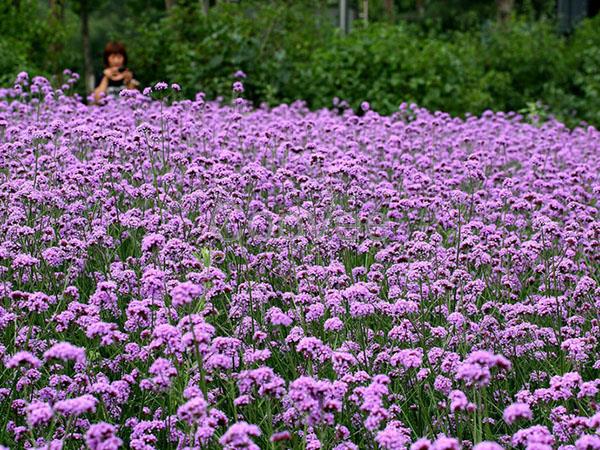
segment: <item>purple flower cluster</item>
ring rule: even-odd
[[[391,116],[381,117],[364,101],[359,115],[348,109],[309,111],[303,103],[253,109],[243,98],[245,73],[235,73],[233,104],[207,101],[201,92],[194,100],[170,101],[159,92],[180,87],[158,82],[152,90],[161,101],[131,90],[101,106],[84,106],[40,78],[20,74],[14,88],[0,90],[0,411],[0,447],[39,449],[279,449],[498,450],[502,448],[587,450],[600,449],[600,132],[588,126],[570,130],[554,120],[531,126],[516,113],[491,113],[462,119],[404,104]]]

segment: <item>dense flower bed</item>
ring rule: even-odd
[[[51,89],[45,80],[20,77],[17,88],[0,92],[0,330],[0,443],[12,448],[90,449],[247,448],[431,450],[521,448],[600,449],[599,262],[600,133],[594,128],[569,130],[554,121],[536,127],[511,114],[490,114],[463,120],[405,105],[393,116],[381,117],[364,104],[360,116],[348,110],[308,112],[301,104],[253,110],[241,98],[228,106],[197,100],[174,102],[149,97],[169,95],[172,89],[162,83],[154,93],[128,92],[103,106],[86,106]]]

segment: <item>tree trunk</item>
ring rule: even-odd
[[[342,34],[347,34],[348,30],[348,4],[347,0],[339,0],[339,23]]]
[[[497,8],[497,19],[499,23],[504,24],[510,19],[512,12],[514,4],[514,0],[496,0]]]
[[[425,0],[416,0],[416,6],[417,14],[419,18],[423,18],[425,14]]]
[[[166,11],[168,11],[173,7],[174,7],[177,2],[177,0],[165,0],[165,7]]]
[[[200,0],[202,12],[205,16],[207,16],[209,12],[210,6],[210,0]]]
[[[65,0],[49,0],[50,13],[52,18],[57,21],[62,23],[64,21],[65,7]],[[20,3],[19,1],[14,3]]]
[[[384,5],[388,19],[392,22],[394,21],[394,4],[393,0],[384,0]]]
[[[83,46],[84,66],[84,76],[86,92],[91,92],[94,88],[95,81],[94,78],[90,44],[89,27],[89,9],[88,0],[81,0],[81,10],[80,14],[82,42]]]
[[[60,65],[64,48],[64,14],[65,4],[64,0],[50,0],[49,5],[50,9],[49,22],[50,35],[48,65],[52,73],[57,74],[63,69]]]
[[[368,24],[369,16],[369,1],[367,0],[363,0],[363,19],[366,26]]]

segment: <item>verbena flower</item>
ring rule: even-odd
[[[84,395],[70,399],[58,401],[53,405],[53,409],[59,413],[66,416],[79,416],[86,413],[91,413],[95,412],[98,401],[94,396],[85,393]]]
[[[242,421],[243,422],[238,422],[232,425],[219,440],[219,443],[226,449],[246,449],[257,450],[260,448],[254,443],[252,439],[261,435],[261,432],[258,426],[246,423]]]
[[[102,422],[90,426],[85,435],[85,441],[88,447],[92,450],[116,450],[122,446],[123,442],[120,438],[116,436],[116,428],[110,424]]]
[[[598,259],[600,134],[594,127],[567,128],[553,119],[533,126],[514,113],[490,112],[459,118],[404,103],[392,116],[381,116],[365,103],[356,111],[337,98],[334,110],[311,111],[304,102],[256,107],[242,97],[244,73],[234,74],[232,102],[199,93],[191,99],[152,100],[178,91],[179,85],[162,82],[142,93],[130,89],[101,105],[86,106],[68,93],[79,77],[67,71],[61,91],[46,79],[20,74],[14,87],[0,88],[0,334],[2,437],[10,448],[165,448],[229,448],[256,448],[270,439],[274,445],[345,450],[375,446],[382,448],[498,450],[504,448],[579,450],[597,448],[600,355],[598,351],[600,291],[593,263]]]
[[[47,425],[51,421],[53,416],[53,412],[52,408],[48,403],[38,401],[34,401],[26,407],[27,421],[28,425],[33,428]]]
[[[528,404],[524,403],[513,403],[504,410],[503,417],[506,423],[513,424],[516,420],[521,419],[532,420],[533,416],[532,412]]]

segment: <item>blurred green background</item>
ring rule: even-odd
[[[396,111],[401,102],[413,102],[433,110],[442,110],[455,115],[478,114],[487,109],[519,112],[539,116],[553,115],[572,126],[582,121],[600,126],[600,20],[596,1],[578,1],[585,10],[576,24],[567,23],[558,11],[569,2],[553,0],[347,0],[352,26],[347,34],[339,30],[339,1],[318,0],[271,1],[179,0],[0,0],[0,85],[9,85],[19,71],[47,76],[60,86],[62,69],[69,68],[83,75],[76,89],[85,94],[85,74],[99,74],[102,69],[102,50],[108,39],[124,42],[129,52],[129,66],[143,86],[159,81],[178,82],[187,97],[203,90],[209,98],[230,97],[234,71],[243,70],[247,75],[245,96],[258,105],[264,102],[272,105],[302,99],[312,108],[331,107],[334,96],[347,101],[353,109],[366,99],[376,111],[386,114]]]

